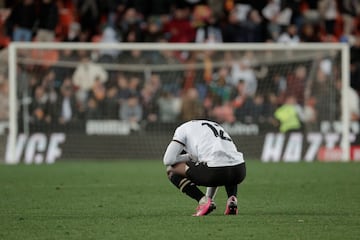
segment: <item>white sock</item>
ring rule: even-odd
[[[204,196],[199,200],[199,204],[205,204],[208,200],[208,196]]]
[[[206,196],[210,197],[213,201],[214,199],[218,189],[218,187],[207,187],[206,192]]]

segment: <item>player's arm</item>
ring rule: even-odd
[[[181,162],[185,162],[190,160],[191,159],[191,155],[186,153],[187,154],[181,154],[184,149],[184,145],[182,143],[172,140],[168,146],[164,155],[163,161],[164,165],[169,166]]]

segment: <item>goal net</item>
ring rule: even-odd
[[[260,159],[265,162],[280,161],[348,160],[356,155],[356,136],[359,130],[357,123],[351,121],[353,115],[360,114],[354,110],[354,92],[349,86],[349,46],[342,44],[305,44],[291,45],[269,44],[120,44],[116,45],[85,43],[11,43],[9,50],[10,115],[9,130],[5,159],[7,163],[52,163],[57,160],[98,159],[160,159],[177,125],[191,119],[210,119],[222,124],[247,159]]]

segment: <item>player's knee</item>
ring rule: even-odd
[[[187,175],[186,174],[186,169],[187,165],[185,163],[181,162],[182,163],[177,163],[168,167],[167,171],[170,172],[174,173],[172,174],[177,174],[183,176]]]
[[[246,177],[246,168],[244,163],[240,170],[239,177],[240,177],[239,182],[240,184]]]

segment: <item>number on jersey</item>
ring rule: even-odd
[[[205,122],[201,124],[203,125],[201,126],[206,126],[210,128],[213,133],[214,133],[215,137],[219,137],[223,140],[232,141],[232,139],[228,136],[223,135],[225,134],[224,130],[222,130],[218,124],[213,123],[213,124],[206,122]]]

